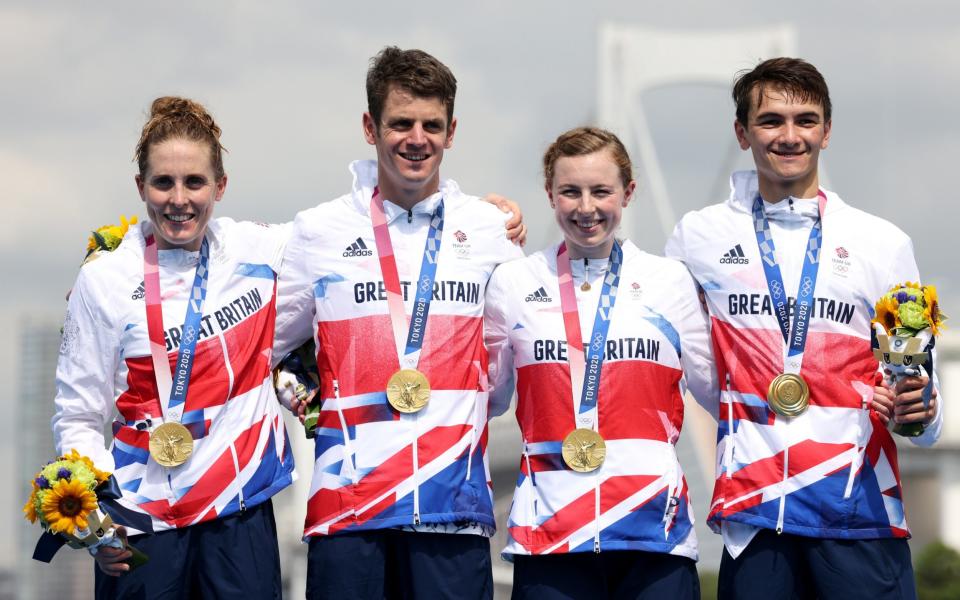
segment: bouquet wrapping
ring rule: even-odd
[[[893,287],[876,302],[873,323],[873,352],[883,366],[885,384],[892,388],[900,379],[910,376],[929,376],[929,380],[921,395],[925,408],[928,408],[933,388],[933,374],[932,353],[936,338],[943,326],[943,322],[946,318],[940,311],[935,287],[908,282]],[[925,431],[922,423],[896,424],[894,432],[907,437],[919,436]]]

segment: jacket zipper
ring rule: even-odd
[[[413,483],[414,505],[413,523],[416,525],[421,525],[420,514],[419,495],[418,436],[418,414],[414,412],[411,418],[413,431],[412,449],[413,471]]]
[[[228,385],[227,400],[224,405],[225,409],[229,404],[235,380],[228,349],[222,333],[218,335],[224,359],[224,363],[228,376]],[[240,513],[244,512],[246,508],[242,486],[240,482],[240,471],[238,458],[234,443],[232,440],[230,446],[231,453],[235,470],[235,477],[234,482],[237,488],[240,508]]]
[[[355,457],[352,450],[352,446],[347,425],[340,401],[339,387],[339,383],[337,379],[332,380],[333,391],[340,423],[344,439],[344,449],[350,468],[350,479],[353,484],[357,484],[356,475],[356,470]]]
[[[780,489],[780,498],[776,531],[778,535],[783,532],[783,528],[785,508],[785,501],[786,495],[785,486],[788,478],[789,470],[789,449],[790,445],[789,434],[787,438],[784,451],[783,468],[783,474]]]
[[[599,554],[601,550],[600,545],[600,488],[599,475],[595,475],[595,517],[594,524],[595,528],[594,543],[594,552]]]
[[[868,419],[868,401],[866,397],[862,395],[861,410],[858,416],[858,423],[857,434],[853,449],[856,454],[851,462],[849,475],[843,498],[848,499],[852,494],[852,490],[856,475],[860,469],[862,462],[862,458],[865,447],[861,452],[860,443],[860,438],[865,428],[864,421],[865,415]]]

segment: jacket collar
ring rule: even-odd
[[[728,205],[736,211],[752,214],[754,200],[759,193],[759,184],[756,170],[735,171],[730,177],[730,196],[727,201]],[[825,216],[830,214],[847,206],[836,193],[821,187],[827,198]],[[766,205],[766,213],[775,219],[778,214],[789,213],[789,204],[787,199],[783,199],[779,202]]]
[[[378,183],[378,173],[377,160],[359,160],[351,163],[349,168],[353,176],[353,181],[351,194],[355,209],[362,214],[369,215],[369,207],[373,192]],[[442,198],[448,199],[462,195],[459,186],[455,181],[448,179],[440,180],[439,191],[418,202],[411,210],[415,214],[432,215]],[[383,203],[388,223],[399,217],[407,214],[407,210],[386,199]]]

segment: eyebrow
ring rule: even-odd
[[[756,114],[754,118],[758,120],[767,117],[780,117],[784,116],[784,113],[776,111],[764,111]],[[813,117],[822,120],[823,116],[816,111],[807,111],[795,115],[795,118],[807,117],[808,118]]]

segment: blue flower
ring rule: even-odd
[[[69,481],[72,475],[72,473],[68,468],[64,467],[59,467],[57,474],[58,479],[68,480]]]
[[[49,482],[45,476],[41,475],[35,479],[35,482],[39,488],[44,489],[48,489],[50,486]]]
[[[906,292],[904,291],[899,291],[896,297],[898,302],[899,303],[903,303],[907,301],[908,296]]]

